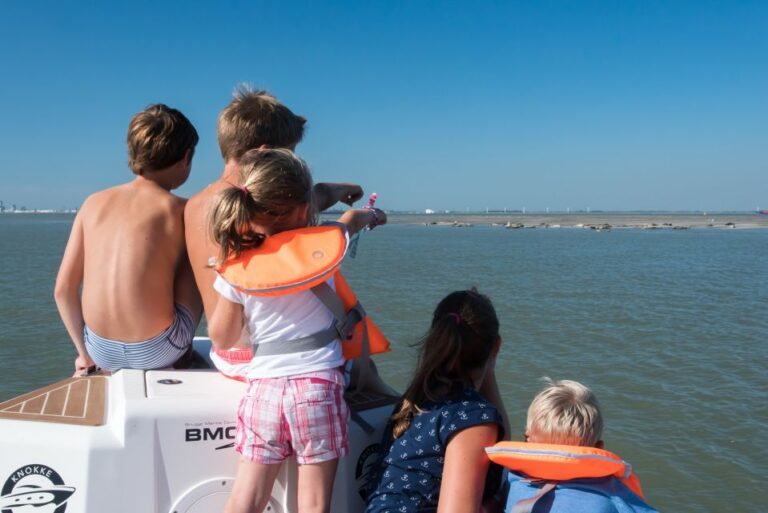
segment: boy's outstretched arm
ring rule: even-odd
[[[322,211],[328,209],[340,201],[350,206],[356,201],[363,197],[363,190],[358,184],[344,183],[316,183],[313,189],[313,195],[318,211]]]
[[[75,375],[79,375],[94,364],[85,347],[83,336],[84,323],[80,290],[84,275],[84,251],[83,230],[81,216],[82,209],[76,216],[57,276],[54,293],[55,301],[62,321],[78,352],[78,356],[75,361]]]

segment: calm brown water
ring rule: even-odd
[[[362,235],[356,259],[345,262],[345,272],[368,310],[395,344],[395,351],[377,359],[385,378],[402,389],[414,365],[411,345],[427,327],[433,306],[449,291],[474,285],[494,299],[502,324],[503,345],[498,371],[515,438],[522,436],[526,407],[540,386],[540,376],[576,379],[594,388],[604,409],[606,446],[631,462],[641,479],[649,502],[664,512],[762,512],[764,477],[768,475],[768,266],[768,230],[614,230],[606,233],[575,229],[545,230],[507,230],[480,225],[465,229],[415,224],[395,224]],[[0,220],[0,384],[0,401],[70,374],[74,351],[58,318],[52,298],[54,278],[72,220],[70,215],[1,215]],[[402,222],[421,221],[422,217],[401,217]]]

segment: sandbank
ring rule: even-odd
[[[511,229],[519,228],[575,228],[605,230],[612,229],[755,229],[768,228],[768,216],[748,213],[725,213],[721,214],[685,213],[553,213],[549,214],[535,213],[531,214],[513,213],[466,214],[462,213],[422,214],[396,213],[388,213],[388,223],[393,224],[422,224],[438,226],[465,227],[476,226],[494,226]]]

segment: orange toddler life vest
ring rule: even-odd
[[[225,281],[240,291],[255,296],[276,296],[311,290],[332,313],[337,320],[331,328],[298,340],[280,341],[254,346],[254,356],[282,354],[323,347],[337,338],[341,340],[344,358],[349,359],[390,351],[390,344],[379,329],[365,312],[339,269],[348,247],[348,239],[345,225],[338,223],[331,223],[323,225],[289,230],[267,237],[259,247],[243,252],[238,258],[228,259],[217,271]],[[335,292],[325,281],[334,276]]]
[[[587,478],[616,477],[639,497],[644,498],[639,480],[629,464],[613,453],[599,448],[553,444],[503,441],[485,449],[490,460],[515,472],[524,474],[528,477],[545,481],[567,481],[572,479]]]

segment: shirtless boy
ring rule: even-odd
[[[201,294],[206,318],[211,318],[219,296],[213,288],[215,277],[213,262],[220,249],[208,238],[207,223],[208,212],[218,192],[224,188],[239,183],[239,170],[238,161],[248,150],[268,147],[294,149],[303,137],[305,118],[295,114],[269,93],[241,87],[235,93],[233,100],[220,114],[218,122],[218,142],[224,162],[224,169],[219,179],[193,196],[188,202],[184,212],[187,249],[197,285]],[[319,210],[324,210],[340,201],[350,205],[362,197],[363,191],[358,185],[319,183],[314,187],[314,200]],[[251,358],[248,337],[244,336],[238,346],[242,352],[233,351],[225,364],[212,353],[213,362],[226,374],[236,376],[240,371],[232,366],[228,372],[221,364],[247,365]]]
[[[55,299],[61,318],[79,353],[75,362],[76,376],[94,365],[109,370],[124,368],[160,368],[172,365],[189,349],[200,314],[200,302],[185,250],[183,219],[185,200],[169,193],[187,180],[198,135],[194,127],[180,111],[156,103],[135,115],[130,123],[127,137],[129,165],[137,177],[131,182],[94,193],[85,200],[75,219],[56,280]]]

